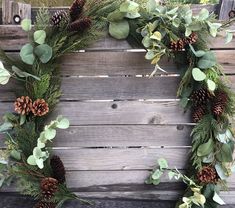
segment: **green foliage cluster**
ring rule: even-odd
[[[150,77],[154,75],[159,70],[166,72],[158,65],[161,57],[166,56],[173,59],[178,65],[181,70],[182,77],[178,92],[181,106],[186,109],[191,108],[194,110],[200,107],[195,105],[191,97],[192,93],[199,89],[205,89],[212,97],[210,101],[206,101],[205,112],[201,119],[193,129],[191,134],[192,140],[192,145],[190,174],[186,181],[184,176],[181,177],[188,187],[185,195],[176,206],[181,208],[198,207],[217,207],[218,204],[223,204],[222,200],[218,197],[219,190],[226,184],[226,180],[234,170],[234,162],[233,155],[235,139],[231,129],[229,119],[234,116],[234,94],[221,78],[222,70],[217,61],[214,52],[210,50],[207,44],[209,38],[215,38],[220,31],[224,30],[227,23],[223,24],[217,22],[214,13],[210,14],[208,10],[202,9],[198,15],[194,15],[190,7],[185,5],[176,7],[170,4],[162,5],[153,0],[149,0],[146,4],[143,4],[132,1],[126,1],[122,3],[118,9],[108,15],[109,27],[109,31],[110,35],[117,39],[126,39],[145,48],[147,52],[145,58],[156,66]],[[209,166],[215,169],[220,181],[216,184],[201,184],[200,191],[194,192],[190,185],[200,183],[197,174],[204,166]],[[226,97],[224,104],[222,114],[216,115],[213,110],[213,104],[217,92],[223,92]],[[156,185],[160,182],[160,178],[164,172],[163,163],[159,161],[160,169],[156,169],[151,175],[148,182]],[[229,43],[232,39],[232,35],[231,31],[227,31],[225,43]],[[184,43],[193,36],[197,38],[191,43]],[[170,46],[173,44],[179,47],[175,49]],[[172,176],[175,175],[171,172]]]

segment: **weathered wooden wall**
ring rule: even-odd
[[[63,94],[61,101],[52,117],[62,114],[70,119],[72,125],[70,129],[60,132],[54,144],[54,150],[64,161],[67,171],[67,177],[68,185],[81,196],[92,198],[126,199],[175,201],[183,191],[183,185],[175,181],[169,182],[166,176],[158,187],[144,185],[144,181],[148,176],[150,171],[155,165],[158,158],[163,157],[169,161],[171,167],[176,167],[183,171],[188,167],[186,167],[191,141],[189,134],[193,125],[190,121],[190,113],[184,113],[179,106],[179,102],[176,96],[176,90],[179,83],[179,71],[173,63],[163,59],[161,64],[168,74],[161,74],[150,79],[146,75],[152,73],[153,67],[144,58],[144,51],[133,51],[126,41],[119,41],[106,37],[84,51],[67,55],[61,60],[63,80],[62,84]],[[211,43],[211,49],[215,51],[219,61],[231,81],[230,86],[235,90],[235,59],[235,40],[226,46],[222,36]],[[13,56],[17,56],[19,48],[27,41],[25,33],[17,26],[0,25],[0,46]],[[16,86],[13,80],[9,84],[0,88],[0,114],[13,110],[14,93]],[[228,204],[235,204],[235,176],[232,176],[229,185],[230,191],[222,193],[222,196]],[[2,190],[6,192],[16,192],[15,187]],[[4,145],[0,140],[0,146],[4,149]],[[167,203],[161,207],[168,207]],[[174,207],[170,202],[169,207]]]

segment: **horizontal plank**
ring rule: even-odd
[[[2,49],[11,51],[20,50],[23,45],[28,42],[27,38],[27,34],[19,27],[21,26],[4,25],[0,25],[0,46]],[[132,48],[127,42],[127,41],[120,40],[116,40],[108,36],[105,36],[107,37],[101,39],[94,44],[90,47],[86,49],[91,51],[96,50],[123,50],[132,49]],[[228,44],[225,44],[224,33],[222,33],[221,37],[219,37],[210,41],[211,48],[221,48],[219,49],[226,48],[235,48],[234,46],[235,44],[235,40]]]
[[[189,146],[191,145],[191,141],[189,137],[191,129],[191,126],[181,125],[107,125],[101,125],[99,126],[73,126],[66,130],[58,131],[57,137],[53,144],[54,147],[141,147],[156,147]],[[2,134],[0,137],[0,147],[5,147],[4,143]]]
[[[179,105],[178,101],[167,101],[163,102],[145,101],[142,102],[138,101],[102,102],[63,102],[59,103],[52,116],[51,119],[55,118],[58,115],[63,115],[69,119],[72,125],[89,125],[122,124],[179,124],[188,123],[190,120],[190,113],[184,113],[183,109]],[[7,112],[13,112],[13,103],[0,103],[0,113],[1,115]]]

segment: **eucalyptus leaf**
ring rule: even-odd
[[[26,115],[20,115],[20,125],[23,125],[25,123],[26,119]]]
[[[54,129],[49,129],[51,128],[45,130],[45,137],[47,140],[51,140],[55,138],[56,134],[56,130]]]
[[[222,144],[220,150],[216,155],[217,160],[221,162],[232,162],[233,160],[233,152],[231,148],[230,144]]]
[[[157,6],[157,4],[155,0],[148,0],[146,7],[147,11],[150,13],[155,11]]]
[[[152,179],[154,180],[156,180],[160,179],[163,174],[163,172],[161,170],[157,169],[157,171],[156,169],[152,175]]]
[[[215,166],[216,171],[219,176],[222,180],[227,180],[228,176],[228,175],[225,174],[225,171],[222,166],[221,166],[218,162]]]
[[[15,150],[13,150],[10,152],[10,156],[16,160],[19,160],[17,161],[21,160],[21,153],[18,151],[14,149]]]
[[[150,37],[152,39],[156,40],[161,41],[162,37],[161,33],[159,31],[155,31]]]
[[[43,162],[44,162],[42,158],[38,159],[36,159],[36,163],[39,168],[42,169],[43,169],[44,165]]]
[[[216,190],[214,193],[213,200],[220,205],[225,205],[226,204],[217,193]]]
[[[11,76],[11,74],[7,71],[9,70],[6,70],[2,62],[0,60],[0,84],[3,85],[4,85],[8,83]]]
[[[208,21],[207,24],[208,24],[210,33],[212,37],[216,37],[217,35],[218,29],[223,25],[220,23],[212,23]]]
[[[25,77],[31,77],[39,81],[40,81],[40,78],[29,73],[21,71],[20,69],[14,66],[12,66],[12,71],[16,73],[17,75],[18,76],[22,78]]]
[[[202,81],[206,79],[206,74],[203,72],[198,68],[193,68],[192,73],[193,77],[195,81]]]
[[[164,158],[160,158],[159,160],[158,158],[158,163],[159,165],[161,170],[166,169],[169,167],[167,162]]]
[[[202,156],[206,156],[210,154],[213,150],[214,148],[214,144],[213,139],[209,139],[208,142],[205,143],[200,145],[198,148],[197,152],[197,156],[201,157]]]
[[[13,128],[13,124],[10,122],[4,122],[0,127],[0,132],[5,132],[12,129]]]
[[[196,57],[200,57],[204,56],[206,52],[201,50],[195,51],[194,47],[190,44],[189,43],[190,48]]]
[[[130,29],[128,21],[124,20],[123,21],[115,22],[111,22],[109,26],[109,32],[111,36],[117,39],[126,39],[128,37]]]
[[[215,82],[209,79],[208,78],[207,83],[208,89],[211,91],[215,91],[216,87],[216,86]]]
[[[46,36],[46,32],[43,30],[38,30],[34,32],[34,41],[39,44],[44,44],[45,42]]]
[[[225,43],[227,44],[231,42],[233,38],[233,33],[227,31],[226,34],[226,39]]]
[[[43,44],[38,46],[37,46],[34,51],[35,53],[38,57],[42,63],[46,63],[51,59],[53,54],[52,53],[52,49],[49,45],[45,44]]]
[[[64,129],[70,128],[69,127],[70,123],[68,119],[64,118],[60,119],[58,119],[58,121],[57,128]]]
[[[172,180],[174,178],[175,174],[175,172],[171,171],[169,171],[168,174],[169,179]]]
[[[202,69],[207,69],[212,67],[216,65],[217,61],[216,63],[216,58],[214,52],[210,51],[206,52],[204,56],[200,58],[199,62],[198,63],[198,67]]]
[[[27,162],[28,164],[33,166],[37,165],[36,162],[36,161],[33,155],[32,155],[28,157]]]
[[[198,19],[199,21],[203,21],[207,19],[208,19],[209,15],[209,11],[207,9],[203,8],[199,13],[198,15]]]
[[[42,157],[42,151],[39,147],[35,147],[33,150],[33,155],[35,159],[38,159]]]
[[[29,19],[24,19],[23,21],[22,19],[21,25],[22,29],[27,32],[31,30],[32,26],[31,24],[31,20]]]
[[[172,23],[174,27],[178,28],[180,26],[181,22],[182,21],[178,18],[175,18]]]
[[[110,22],[115,22],[123,20],[123,19],[125,15],[126,14],[119,11],[120,10],[115,10],[115,11],[110,13],[107,17],[107,20]]]
[[[176,14],[177,10],[178,12],[179,7],[176,7],[174,8],[169,11],[167,11],[167,13],[168,15],[172,15]]]
[[[33,50],[34,50],[32,45],[31,44],[27,44],[23,46],[20,52],[20,56],[23,62],[30,65],[33,65],[35,58],[34,53],[33,55]]]

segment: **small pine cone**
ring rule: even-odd
[[[69,11],[70,13],[71,20],[74,21],[79,18],[83,10],[83,8],[86,2],[85,0],[75,0],[71,6]]]
[[[215,96],[212,102],[212,111],[215,116],[221,116],[223,114],[228,101],[228,96],[225,92],[221,91],[217,91],[216,93],[215,91]]]
[[[209,92],[206,88],[202,88],[200,89],[195,91],[191,94],[190,98],[194,106],[197,106],[195,107],[200,106],[206,104],[212,97],[212,95],[210,91]]]
[[[193,44],[197,42],[198,38],[198,37],[197,33],[193,32],[193,34],[192,32],[188,38],[187,37],[188,41],[188,44]]]
[[[92,23],[90,18],[89,17],[85,17],[85,18],[78,20],[74,22],[69,25],[68,30],[71,32],[82,32],[90,28]]]
[[[204,166],[197,174],[197,178],[200,183],[204,184],[213,183],[217,183],[219,178],[219,177],[214,167],[206,166]]]
[[[32,113],[36,116],[42,116],[46,115],[49,111],[49,109],[48,105],[44,99],[38,99],[35,101],[34,102],[32,106]]]
[[[54,178],[49,177],[47,178],[43,178],[41,181],[40,186],[42,195],[44,199],[49,200],[51,199],[58,190],[58,181]]]
[[[36,204],[35,204],[33,208],[55,208],[56,206],[56,204],[50,202],[46,202],[40,201]]]
[[[51,158],[50,163],[53,173],[53,177],[58,180],[58,182],[62,184],[63,183],[66,181],[65,176],[66,173],[65,170],[63,163],[60,158],[60,157],[57,156],[55,155]]]
[[[19,98],[17,98],[14,104],[15,110],[16,112],[22,115],[27,115],[31,112],[32,108],[32,100],[27,96],[22,96]]]
[[[229,13],[229,18],[234,18],[235,16],[235,10],[231,10]]]
[[[181,51],[185,48],[185,44],[183,40],[181,39],[179,39],[179,40],[175,42],[171,42],[170,45],[170,49],[172,49],[174,51]]]
[[[62,10],[58,11],[57,10],[51,18],[51,21],[54,26],[59,26],[62,21],[64,21],[68,22],[68,15],[66,11]]]
[[[206,115],[207,111],[206,106],[198,106],[198,107],[193,109],[192,114],[192,119],[194,123],[198,123],[203,117],[204,116]]]

